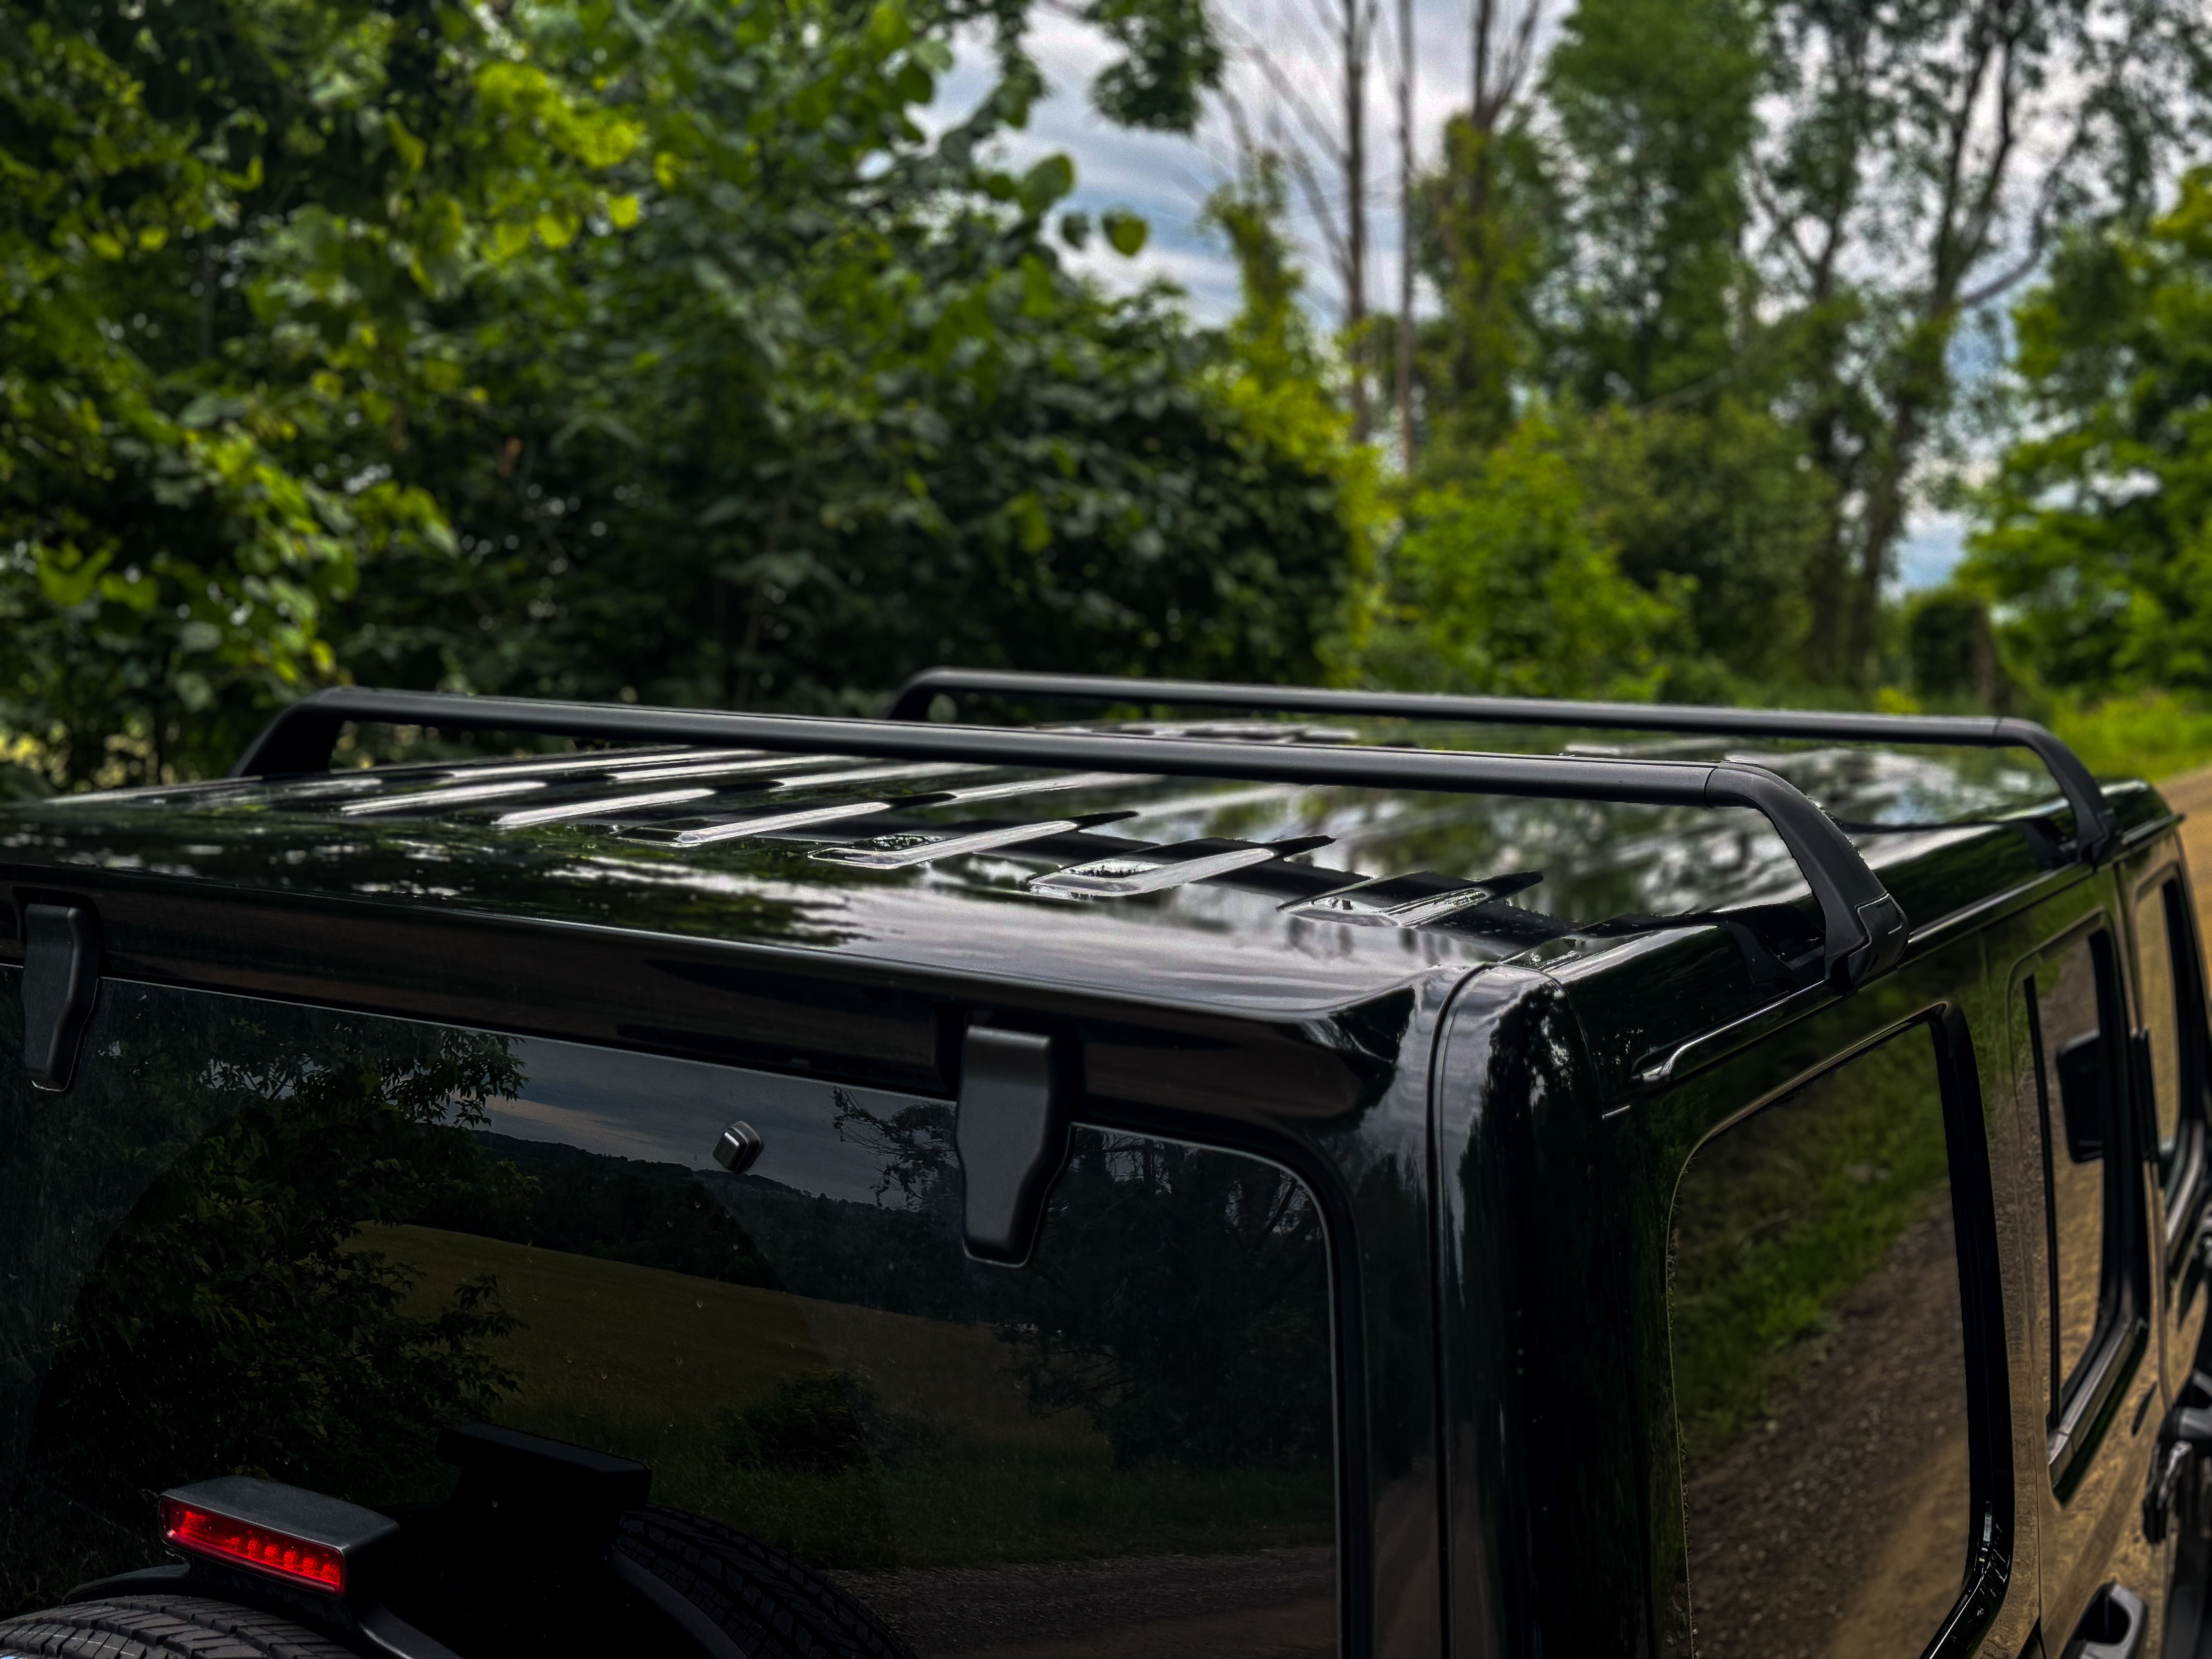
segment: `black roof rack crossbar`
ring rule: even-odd
[[[1665,732],[2029,750],[2047,768],[2075,818],[2076,856],[2094,865],[2118,843],[2118,819],[2087,768],[2065,743],[2039,723],[2017,718],[1905,715],[1844,711],[1783,710],[1255,685],[939,667],[913,676],[895,696],[885,717],[910,722],[926,720],[934,697],[981,695],[1247,709],[1250,711],[1615,729]]]
[[[526,732],[628,743],[668,742],[777,751],[1194,776],[1311,785],[1559,798],[1698,807],[1746,806],[1764,814],[1785,844],[1812,891],[1823,920],[1825,977],[1846,990],[1894,963],[1907,944],[1907,918],[1845,835],[1808,799],[1771,770],[1739,763],[1509,756],[1350,746],[1297,745],[702,711],[336,687],[311,695],[281,711],[233,768],[233,775],[267,775],[326,770],[343,727],[349,721],[425,726],[446,730]]]

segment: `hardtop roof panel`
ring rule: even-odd
[[[217,884],[311,898],[453,906],[521,919],[590,922],[1125,993],[1133,986],[1246,1008],[1341,1006],[1431,969],[1494,962],[1569,932],[1625,938],[1672,914],[1793,902],[1810,918],[1802,880],[1778,837],[1751,811],[1654,806],[783,757],[660,749],[474,763],[442,763],[267,782],[246,780],[58,799],[0,815],[0,861],[13,866]],[[2035,872],[2025,833],[1966,819],[2053,810],[2046,779],[1991,757],[1826,749],[1759,754],[1841,819],[1875,826],[1853,839],[1893,885],[1945,845],[1985,836],[2018,846],[1996,868],[2022,880]],[[1032,884],[1052,871],[1319,836],[1327,845],[1119,896],[1081,897]],[[1310,901],[1360,881],[1414,908],[1412,926],[1362,913],[1357,889],[1332,914]],[[935,860],[866,860],[945,834],[986,843]],[[707,793],[638,806],[638,798],[679,785]],[[724,768],[684,777],[645,788],[640,773]],[[992,834],[1041,825],[1051,834],[992,844]],[[686,837],[735,825],[739,832],[703,842]],[[1449,902],[1471,884],[1486,890],[1471,902]]]

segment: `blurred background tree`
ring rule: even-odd
[[[1066,272],[1060,250],[1093,237],[1133,253],[1146,227],[1127,215],[1049,222],[1073,177],[1061,157],[1012,175],[985,155],[1038,91],[1007,13],[998,86],[968,122],[930,140],[917,125],[964,14],[881,4],[370,4],[319,0],[54,1],[0,18],[0,616],[16,646],[0,671],[0,727],[52,782],[118,781],[217,770],[276,702],[331,678],[744,706],[838,707],[866,701],[907,665],[938,658],[1229,674],[1312,673],[1351,577],[1347,494],[1364,463],[1240,386],[1233,346],[1191,327],[1162,293],[1116,301]],[[1105,24],[1130,46],[1099,92],[1132,120],[1187,121],[1212,61],[1180,10],[1122,3]]]
[[[927,662],[1623,696],[2028,709],[2069,720],[2118,698],[2136,724],[2212,699],[2198,553],[2197,362],[2208,337],[2204,174],[2212,21],[2192,0],[2009,0],[1844,11],[1802,0],[1479,0],[1467,105],[1416,143],[1410,33],[1373,0],[1348,0],[1310,101],[1274,56],[1252,0],[1089,0],[1107,56],[1089,91],[1110,121],[1235,137],[1205,220],[1237,261],[1242,309],[1207,328],[1164,283],[1115,297],[1078,260],[1144,246],[1141,220],[1069,211],[1070,162],[1002,160],[1042,90],[1024,0],[27,0],[0,16],[0,792],[201,775],[220,769],[276,702],[332,680],[726,707],[860,709]],[[1378,309],[1368,224],[1371,59],[1395,49],[1408,246],[1424,298],[1407,316]],[[1942,592],[1900,599],[1893,578],[1908,520],[1942,505],[1969,514],[1973,551]],[[990,88],[964,118],[931,132],[922,119],[961,41],[988,52]],[[1322,326],[1290,223],[1314,203],[1349,329]]]

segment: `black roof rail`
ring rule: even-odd
[[[313,694],[281,711],[231,769],[234,777],[326,770],[343,726],[350,721],[427,726],[449,731],[518,732],[629,743],[667,742],[788,752],[1170,775],[1311,785],[1559,798],[1700,807],[1746,806],[1764,815],[1786,844],[1822,914],[1825,977],[1839,989],[1849,990],[1897,962],[1907,944],[1907,918],[1845,835],[1808,798],[1771,770],[1739,763],[1538,757],[1145,737],[805,716],[742,714],[337,687]]]
[[[896,694],[885,714],[890,720],[923,721],[936,696],[984,695],[1240,708],[1263,713],[1291,713],[1540,726],[1585,726],[1699,735],[1790,738],[2029,750],[2047,768],[2075,818],[2076,856],[2094,865],[2118,844],[2118,819],[2087,766],[2061,738],[2038,722],[2016,718],[1908,715],[1843,711],[1788,710],[1257,685],[937,667],[914,675]]]

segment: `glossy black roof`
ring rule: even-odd
[[[1788,992],[1782,969],[1816,932],[1805,884],[1774,831],[1750,811],[1622,805],[665,748],[483,762],[438,762],[68,797],[0,811],[0,872],[20,886],[153,883],[343,906],[419,907],[522,922],[580,923],[984,980],[1264,1015],[1342,1008],[1434,973],[1513,958],[1632,967],[1655,939],[1699,933],[1741,963],[1739,1009]],[[1133,728],[1191,737],[1757,762],[1791,781],[1843,824],[1917,928],[2047,873],[2070,820],[2047,775],[2024,753],[1625,737],[1536,729],[1267,720]],[[2106,787],[2124,828],[2163,817],[2164,805],[2143,785]],[[1711,1011],[1683,1010],[1685,1026],[1710,1024]]]

